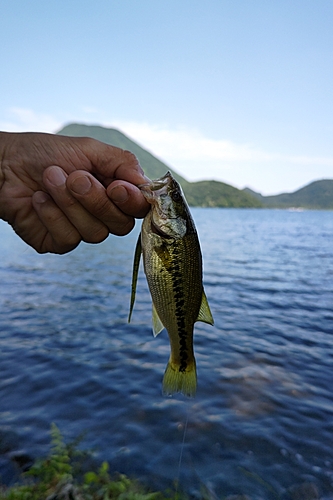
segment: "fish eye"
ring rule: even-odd
[[[179,191],[174,191],[171,196],[172,196],[173,201],[178,202],[181,200],[181,195]]]

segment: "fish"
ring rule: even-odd
[[[197,384],[196,364],[193,343],[194,322],[200,321],[213,325],[214,321],[203,286],[203,272],[202,257],[199,240],[195,225],[181,187],[169,171],[162,177],[139,186],[142,193],[151,206],[149,212],[143,220],[134,256],[130,309],[128,321],[130,322],[134,306],[140,259],[142,254],[145,273],[152,300],[152,315],[153,333],[155,337],[165,328],[168,332],[170,343],[170,357],[163,378],[163,394],[169,397],[179,392],[189,397],[195,397]]]

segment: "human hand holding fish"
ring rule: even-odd
[[[109,234],[124,235],[129,233],[134,226],[134,218],[144,217],[150,207],[137,185],[147,181],[136,157],[131,153],[90,138],[66,137],[52,134],[32,133],[12,133],[0,132],[0,218],[8,222],[22,239],[40,253],[52,252],[62,254],[74,249],[81,242],[98,243],[104,240]]]
[[[171,351],[170,358],[163,379],[163,393],[168,396],[180,392],[187,396],[193,397],[196,392],[197,381],[193,342],[194,322],[201,321],[213,325],[213,319],[203,287],[202,276],[202,256],[197,232],[188,206],[179,184],[168,171],[162,178],[145,183],[139,187],[146,199],[151,205],[151,209],[144,219],[135,252],[133,269],[132,288],[129,321],[130,321],[134,304],[140,258],[142,253],[145,273],[152,299],[152,312],[153,332],[156,337],[165,327],[169,336]]]
[[[124,235],[130,232],[134,225],[134,217],[145,217],[135,253],[130,316],[134,305],[137,277],[140,258],[142,251],[145,271],[153,302],[153,331],[156,336],[165,327],[169,334],[171,353],[163,381],[163,390],[165,394],[183,393],[194,397],[196,390],[196,367],[193,348],[193,331],[195,321],[201,321],[214,324],[202,283],[202,260],[200,246],[194,223],[180,186],[169,172],[162,178],[152,181],[146,178],[135,156],[131,153],[89,138],[80,138],[38,133],[12,133],[0,132],[0,218],[8,222],[22,239],[39,252],[65,253],[73,249],[82,241],[97,243],[103,241],[109,234]]]

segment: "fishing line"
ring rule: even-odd
[[[177,500],[178,496],[178,492],[180,480],[181,467],[182,463],[183,453],[185,445],[186,436],[188,425],[190,409],[190,405],[188,400],[187,402],[186,419],[184,427],[183,437],[181,447],[179,459],[177,476],[176,481],[176,486],[175,497]]]

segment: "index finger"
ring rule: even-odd
[[[91,144],[89,138],[85,145],[85,153],[90,160],[91,164],[91,172],[102,181],[104,185],[108,185],[115,179],[126,181],[137,186],[147,182],[147,178],[144,173],[136,156],[129,151],[99,142],[93,139]]]
[[[116,180],[109,185],[106,191],[109,197],[112,201],[121,211],[125,213],[136,218],[143,218],[148,212],[150,208],[149,204],[144,197],[138,187],[132,184],[125,181]]]

